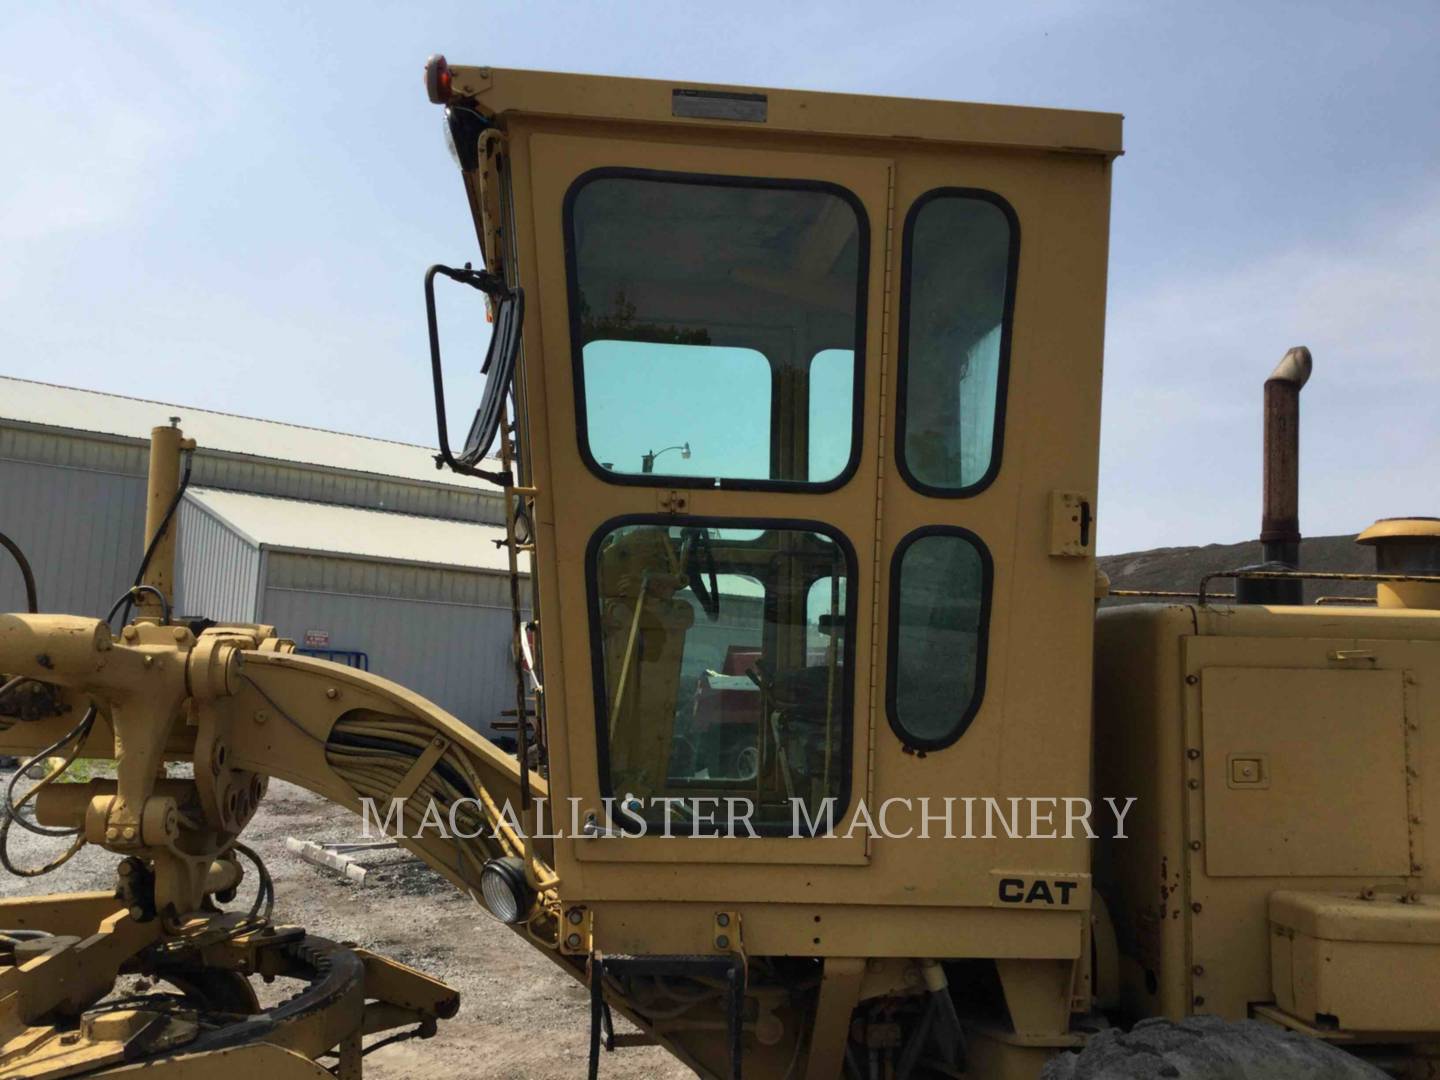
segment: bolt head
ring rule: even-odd
[[[325,696],[329,699],[333,700],[339,698],[339,690],[334,687],[328,687],[325,692]]]
[[[138,635],[137,629],[132,625],[128,625],[123,628],[122,634],[122,638],[127,641],[134,641]]]
[[[730,923],[730,916],[726,913],[719,913],[716,917],[716,925],[723,927],[727,927]]]
[[[731,944],[727,935],[718,935],[715,940],[716,946],[721,949],[728,949]]]
[[[567,918],[572,925],[580,925],[583,921],[583,911],[578,908],[574,908],[569,911]]]
[[[579,934],[571,933],[566,940],[567,947],[573,949],[577,949],[582,945],[582,940]]]

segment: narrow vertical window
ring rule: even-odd
[[[907,535],[897,547],[892,566],[890,610],[890,649],[887,702],[890,724],[907,748],[936,751],[960,739],[973,719],[983,698],[989,609],[993,572],[989,552],[975,534],[957,527],[930,526]]]
[[[902,330],[899,400],[899,467],[910,486],[933,496],[971,495],[988,485],[999,469],[1019,239],[1018,220],[1007,202],[992,193],[967,189],[938,189],[917,199],[906,219],[902,273]]]

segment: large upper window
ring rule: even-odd
[[[565,205],[571,317],[581,451],[590,467],[614,482],[718,486],[837,486],[852,472],[859,455],[867,238],[863,209],[850,192],[831,184],[604,169],[585,174],[572,186]]]
[[[1018,223],[1010,206],[993,193],[961,189],[939,189],[917,199],[906,220],[902,274],[902,332],[900,378],[900,470],[913,487],[934,495],[967,495],[985,487],[998,472],[1019,237]]]
[[[992,568],[988,552],[975,534],[956,527],[932,526],[913,531],[897,545],[891,575],[890,628],[891,637],[887,701],[891,726],[906,745],[917,750],[939,749],[959,739],[977,713],[983,695]]]
[[[597,712],[602,791],[619,799],[635,798],[646,820],[663,822],[663,799],[675,800],[671,827],[679,834],[695,831],[687,816],[695,806],[720,804],[723,825],[727,798],[746,808],[756,831],[791,833],[801,804],[809,821],[820,819],[828,801],[838,821],[849,791],[853,614],[847,586],[853,558],[839,538],[810,528],[718,527],[710,523],[678,525],[648,520],[611,527],[592,542],[590,576],[596,644]]]

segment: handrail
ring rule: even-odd
[[[1243,567],[1231,570],[1213,572],[1202,576],[1197,595],[1198,603],[1204,607],[1208,602],[1207,588],[1210,581],[1219,578],[1270,580],[1315,580],[1390,583],[1424,583],[1440,585],[1440,575],[1393,574],[1364,572],[1338,572],[1308,571],[1292,569],[1276,569],[1263,564],[1256,567]]]

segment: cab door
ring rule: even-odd
[[[876,879],[904,881],[929,903],[1011,909],[1003,883],[1018,876],[1088,881],[1089,859],[1085,829],[1059,814],[1047,823],[1048,808],[1083,805],[1090,794],[1090,712],[1094,609],[1094,530],[1109,183],[1108,163],[1082,155],[1038,157],[973,146],[961,154],[897,153],[892,432],[876,510],[883,520],[878,679],[885,691],[873,749],[875,801],[973,796],[975,817],[957,812],[959,844],[879,843],[872,865]],[[990,808],[1034,807],[1036,816],[1004,824],[987,815]]]
[[[553,787],[578,797],[573,821],[593,818],[596,837],[562,841],[556,855],[593,895],[618,895],[635,886],[624,874],[597,878],[598,863],[640,861],[699,862],[676,888],[704,894],[723,878],[730,891],[759,897],[784,891],[775,874],[745,864],[857,863],[867,860],[866,837],[817,839],[832,821],[841,832],[850,809],[867,794],[874,686],[877,461],[892,163],[886,158],[655,142],[620,128],[586,136],[546,130],[513,139],[530,198],[518,208],[533,236],[542,348],[527,359],[526,394],[543,421],[531,433],[542,508],[537,548],[547,658]],[[558,641],[561,677],[550,662]]]

